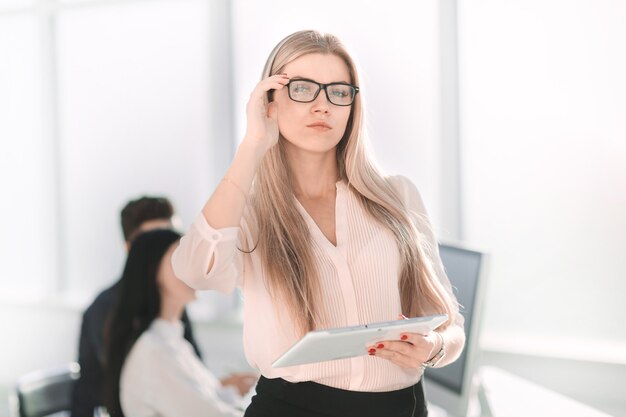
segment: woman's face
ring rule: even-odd
[[[161,298],[169,297],[185,304],[186,304],[196,299],[196,295],[195,291],[175,276],[171,262],[171,257],[178,243],[174,243],[166,252],[161,261],[157,275],[157,281],[161,294]]]
[[[320,91],[315,100],[306,104],[290,100],[287,87],[275,93],[274,99],[278,107],[278,124],[280,132],[286,140],[286,150],[293,147],[306,151],[316,153],[325,153],[334,149],[343,137],[350,114],[352,106],[338,106],[329,102],[324,90]],[[338,55],[313,53],[302,56],[286,65],[283,71],[292,80],[300,78],[305,78],[323,84],[338,82],[351,83],[349,69],[345,62]]]

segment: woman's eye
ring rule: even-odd
[[[345,97],[349,96],[349,92],[347,90],[343,90],[335,89],[336,90],[332,90],[332,95],[336,97]]]

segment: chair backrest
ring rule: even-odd
[[[63,366],[47,369],[35,371],[19,378],[16,384],[15,391],[15,404],[17,408],[17,415],[20,417],[41,417],[64,411],[69,411],[71,408],[74,382],[80,377],[80,366],[76,363],[70,363]]]

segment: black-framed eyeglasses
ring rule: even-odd
[[[350,106],[353,102],[356,96],[359,91],[359,87],[343,82],[339,82],[326,84],[322,84],[309,79],[293,79],[287,83],[289,98],[294,101],[304,103],[312,102],[316,99],[322,89],[323,89],[329,102],[338,106]]]

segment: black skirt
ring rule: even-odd
[[[415,385],[401,390],[386,392],[361,392],[338,389],[312,382],[291,383],[279,378],[273,379],[268,379],[262,376],[257,384],[256,393],[245,413],[244,417],[394,417],[426,417],[428,414],[421,381]]]

